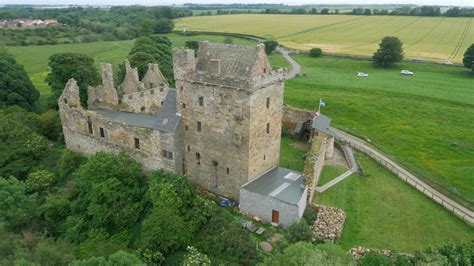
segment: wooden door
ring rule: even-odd
[[[276,224],[280,223],[279,222],[279,211],[275,210],[272,210],[272,222]]]

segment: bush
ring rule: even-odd
[[[278,42],[274,40],[267,40],[262,43],[265,45],[265,51],[267,54],[271,54],[276,48],[278,46]]]
[[[402,47],[403,43],[396,37],[390,36],[386,36],[388,37],[384,37],[379,45],[379,49],[373,54],[373,59],[376,65],[382,67],[387,67],[391,66],[397,62],[402,61],[403,57],[403,49]]]
[[[86,160],[85,157],[78,153],[68,149],[64,149],[62,153],[61,157],[58,163],[59,176],[60,178],[64,178],[70,175],[71,174]]]
[[[364,266],[375,266],[373,265],[382,266],[391,266],[392,264],[391,260],[386,256],[376,252],[371,251],[367,253],[363,256],[359,262],[359,265]]]
[[[230,37],[228,36],[227,35],[223,41],[224,44],[233,44],[233,39]]]
[[[55,183],[56,179],[53,173],[43,169],[39,170],[37,170],[30,173],[27,178],[26,183],[28,191],[33,192],[43,192],[49,189]]]
[[[304,241],[311,242],[313,237],[313,234],[305,219],[301,219],[299,222],[292,225],[285,230],[285,236],[289,242],[294,243],[301,241]]]
[[[191,41],[186,41],[185,43],[185,47],[189,49],[193,49],[196,52],[198,50],[199,46],[199,41],[195,40],[189,40]]]
[[[463,59],[463,65],[467,68],[469,68],[473,70],[474,72],[474,44],[472,44],[466,51],[464,54]]]
[[[49,110],[43,113],[39,116],[40,130],[42,135],[46,136],[49,140],[56,141],[57,141],[62,133],[62,127],[58,111],[50,109]]]
[[[322,49],[320,48],[312,48],[311,50],[310,48],[309,55],[312,57],[320,57],[322,54]]]

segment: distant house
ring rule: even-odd
[[[7,25],[7,21],[5,20],[1,20],[0,23],[0,28],[5,28]]]
[[[59,24],[57,20],[53,19],[47,19],[49,20],[44,20],[44,26],[50,26],[57,25]]]

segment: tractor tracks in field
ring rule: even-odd
[[[472,22],[473,19],[472,18],[468,20],[460,38],[454,49],[448,58],[448,60],[452,60],[457,56],[468,33],[470,29]]]
[[[348,23],[351,23],[355,21],[360,20],[366,18],[363,16],[357,18],[344,21],[330,24],[322,26],[315,27],[311,28],[301,31],[285,35],[278,36],[274,37],[277,39],[289,37],[306,33],[330,27]]]

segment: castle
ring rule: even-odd
[[[164,169],[172,172],[186,174],[190,181],[214,193],[240,201],[240,210],[278,224],[287,225],[299,220],[306,205],[306,190],[301,173],[278,167],[280,150],[284,83],[286,75],[286,69],[273,70],[267,59],[263,43],[252,47],[201,42],[198,50],[178,49],[173,52],[173,67],[176,89],[171,89],[156,64],[149,64],[148,70],[141,81],[136,70],[125,61],[126,75],[121,85],[114,87],[111,64],[102,64],[102,85],[88,89],[88,110],[80,106],[79,89],[74,79],[69,80],[58,102],[65,140],[67,147],[88,156],[100,151],[115,152],[124,150],[143,165],[144,170]]]

